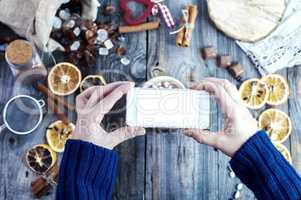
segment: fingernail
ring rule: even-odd
[[[129,82],[129,85],[132,89],[135,85],[135,83],[133,82]]]
[[[146,133],[146,132],[145,128],[139,127],[137,127],[136,130],[136,134],[139,135],[145,135]]]
[[[140,128],[140,132],[143,134],[147,133],[146,132],[146,129],[144,128]]]
[[[183,131],[184,135],[191,137],[190,136],[192,135],[192,131],[189,129],[184,129]]]
[[[188,83],[188,88],[191,88],[195,86],[197,84],[193,82],[189,82],[191,83]]]

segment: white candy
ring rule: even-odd
[[[236,191],[234,194],[234,199],[239,199],[240,197],[240,191]]]
[[[235,178],[236,176],[234,172],[232,170],[229,174],[231,178]]]
[[[122,60],[120,60],[123,65],[125,65],[125,66],[130,64],[130,60],[128,58],[124,57],[122,58],[120,59]]]
[[[55,29],[60,29],[62,26],[62,20],[59,18],[55,16],[54,15],[53,21],[53,25],[51,26]]]
[[[117,38],[119,39],[118,40],[122,42],[126,41],[125,40],[125,37],[121,36]]]
[[[59,17],[64,20],[66,20],[70,19],[71,15],[69,9],[66,9],[59,11]]]
[[[236,189],[240,191],[241,189],[242,191],[243,186],[243,185],[244,184],[240,183],[236,185]]]
[[[81,31],[79,27],[76,27],[73,31],[74,35],[77,37],[80,35]]]
[[[8,45],[9,44],[3,44],[1,45],[0,46],[0,51],[5,51],[5,50]]]
[[[164,88],[169,88],[170,87],[170,83],[168,81],[164,81],[162,84]]]
[[[230,165],[227,166],[227,167],[230,172],[233,171]]]
[[[101,55],[108,55],[109,54],[109,50],[106,48],[99,48],[98,52],[100,56]]]
[[[107,31],[103,29],[99,29],[97,32],[97,40],[101,43],[102,43],[108,39],[108,32]]]
[[[67,21],[63,23],[63,27],[67,28],[68,29],[72,29],[75,25],[75,21],[74,20],[71,20]]]
[[[153,88],[157,89],[159,87],[155,84],[153,84],[152,87]]]
[[[69,0],[63,0],[62,3],[63,4],[69,3],[71,1]]]
[[[72,51],[75,51],[79,49],[80,45],[80,42],[78,41],[77,41],[73,42],[73,43],[70,47],[71,52]]]
[[[112,49],[114,46],[111,40],[109,39],[104,42],[104,46],[108,49]]]

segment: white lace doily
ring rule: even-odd
[[[237,41],[237,43],[246,53],[250,58],[254,64],[258,69],[261,75],[264,75],[276,72],[278,70],[288,67],[292,67],[301,64],[301,0],[291,0],[287,2],[287,7],[284,16],[280,25],[276,28],[277,29],[264,39],[254,43],[249,43],[241,42]]]

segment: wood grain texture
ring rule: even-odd
[[[218,153],[211,148],[201,145],[182,135],[180,131],[174,131],[172,130],[168,133],[155,133],[147,135],[146,168],[147,166],[146,181],[146,199],[218,199]],[[212,63],[207,65],[201,60],[199,53],[200,48],[208,41],[215,46],[217,40],[216,32],[209,23],[204,1],[187,1],[181,0],[176,3],[168,1],[171,10],[179,22],[180,18],[180,10],[188,4],[194,4],[198,5],[200,12],[198,19],[202,23],[197,23],[193,35],[191,46],[190,48],[183,48],[175,47],[175,37],[168,35],[168,30],[164,29],[157,32],[149,32],[148,51],[148,70],[155,64],[165,68],[171,75],[177,78],[187,85],[189,76],[191,71],[195,71],[196,79],[201,80],[199,79],[215,72],[215,68]],[[212,122],[211,129],[216,129],[217,113],[213,111],[211,117]],[[211,110],[217,110],[212,101]]]
[[[117,181],[114,193],[112,198],[118,200],[146,199],[163,200],[175,199],[194,200],[229,199],[235,191],[235,185],[240,181],[236,178],[232,180],[229,176],[227,169],[229,158],[207,146],[201,145],[186,137],[178,130],[165,130],[153,129],[148,131],[147,136],[134,139],[119,145],[116,149],[119,153],[119,164]],[[238,86],[240,83],[235,80],[225,71],[217,67],[214,60],[204,61],[199,54],[200,48],[210,45],[216,46],[219,54],[230,54],[234,60],[239,62],[244,66],[245,72],[243,79],[260,76],[247,57],[235,43],[216,29],[210,20],[207,10],[207,4],[205,0],[181,0],[177,1],[165,0],[171,10],[177,23],[180,19],[181,11],[187,4],[196,4],[199,8],[199,13],[190,48],[179,48],[175,46],[175,36],[170,36],[164,22],[158,31],[151,31],[144,33],[135,33],[126,35],[127,55],[131,60],[131,64],[127,66],[121,65],[120,59],[113,55],[97,58],[97,63],[95,67],[83,70],[83,75],[94,74],[103,74],[108,83],[120,80],[134,80],[139,86],[148,79],[151,67],[158,65],[165,68],[172,75],[187,85],[191,70],[196,80],[200,80],[205,77],[212,76],[222,78],[226,78]],[[0,200],[8,200],[19,199],[23,200],[33,199],[29,191],[30,182],[36,176],[26,168],[22,160],[25,150],[36,144],[44,142],[45,128],[56,119],[52,113],[45,114],[43,122],[36,132],[26,137],[18,137],[6,131],[0,135]],[[291,88],[291,95],[288,103],[278,107],[291,115],[293,126],[291,138],[284,143],[291,151],[294,165],[301,174],[301,126],[299,122],[301,113],[301,68],[297,67],[278,72],[287,77]],[[25,88],[17,91],[13,89],[13,77],[3,57],[0,57],[0,112],[9,98],[20,91],[25,92],[41,99],[42,95],[31,88]],[[213,99],[211,105],[211,131],[223,128],[223,115]],[[124,122],[124,112],[109,115],[104,121],[106,129],[111,130],[121,126]],[[247,200],[256,198],[250,190],[244,189],[241,199]],[[110,2],[118,7],[119,0],[105,0],[103,5]],[[55,191],[52,191],[49,195],[42,199],[54,199]],[[118,22],[122,14],[118,13],[111,18]],[[74,113],[68,113],[68,118],[74,121],[76,117]],[[252,112],[256,118],[264,109]],[[138,13],[141,7],[133,5],[133,10]],[[70,102],[74,102],[74,96],[66,97]],[[120,102],[113,110],[120,108],[124,102]],[[63,56],[58,56],[56,61],[63,61]],[[48,68],[52,65],[48,59]],[[106,19],[110,17],[102,17]]]

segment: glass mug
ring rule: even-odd
[[[6,128],[13,133],[19,135],[26,135],[33,132],[39,126],[42,121],[43,115],[43,107],[45,106],[45,102],[42,100],[38,100],[30,96],[26,95],[17,95],[10,99],[5,105],[3,112],[3,122],[4,124],[0,126],[0,133]],[[23,123],[27,121],[29,123]]]

